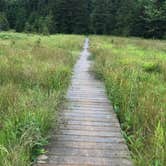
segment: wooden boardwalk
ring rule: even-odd
[[[89,71],[92,62],[88,60],[89,53],[88,50],[88,39],[86,39],[83,52],[82,51],[81,56],[74,68],[74,73],[72,79],[72,83],[68,91],[67,96],[67,105],[62,112],[62,116],[65,122],[60,125],[60,133],[53,134],[51,143],[48,149],[48,154],[39,157],[37,166],[128,166],[132,165],[128,149],[125,143],[124,139],[121,134],[120,127],[119,123],[111,105],[110,104],[106,96],[104,87],[102,83],[94,78],[94,77]]]

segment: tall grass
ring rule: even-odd
[[[91,46],[92,55],[94,59],[94,65],[93,69],[97,76],[102,79],[105,83],[108,95],[114,106],[116,112],[120,121],[124,137],[125,137],[132,154],[135,165],[146,166],[162,166],[166,165],[166,74],[166,41],[147,40],[132,38],[105,37],[91,36],[92,43]]]
[[[44,153],[43,145],[47,144],[48,132],[54,121],[54,126],[58,118],[58,109],[63,100],[63,96],[69,83],[71,74],[72,68],[78,56],[83,43],[83,36],[67,35],[45,36],[32,35],[13,33],[0,33],[0,165],[7,166],[29,166],[37,155]]]

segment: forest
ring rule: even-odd
[[[166,38],[166,0],[0,0],[0,30],[4,30],[13,29],[19,32],[33,32],[45,34],[63,33],[68,34],[108,34],[122,36],[136,36],[148,38]]]

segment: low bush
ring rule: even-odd
[[[144,71],[149,72],[160,72],[161,71],[161,67],[159,63],[157,62],[147,62],[142,65],[144,66],[142,66]]]

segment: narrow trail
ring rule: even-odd
[[[104,85],[100,81],[95,79],[94,77],[89,71],[91,65],[91,61],[87,60],[90,54],[88,51],[89,44],[89,40],[86,39],[83,52],[81,54],[80,58],[77,62],[75,66],[71,84],[66,97],[68,101],[62,113],[66,123],[60,125],[60,133],[52,135],[52,140],[51,144],[48,148],[48,152],[46,155],[39,157],[37,166],[128,166],[132,165],[128,149],[122,136],[120,130],[120,126],[112,107],[109,102],[106,96],[105,91]]]

